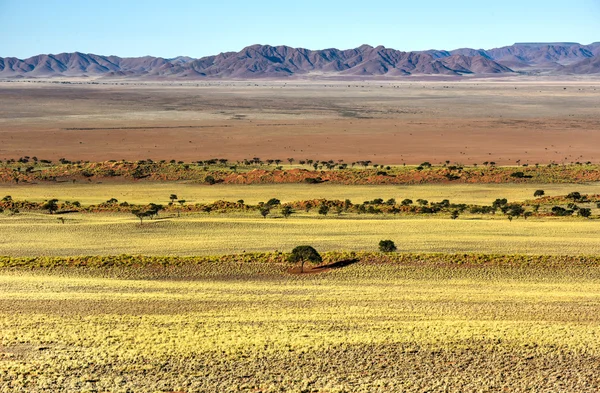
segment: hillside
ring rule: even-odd
[[[229,52],[197,59],[181,56],[170,59],[149,56],[132,58],[79,53],[69,53],[38,55],[23,60],[12,57],[0,58],[0,77],[8,78],[31,77],[56,77],[167,78],[199,79],[204,78],[277,78],[315,74],[344,77],[431,75],[451,75],[449,76],[523,73],[530,74],[600,74],[600,42],[588,45],[573,43],[520,43],[490,50],[463,48],[450,51],[436,50],[404,52],[382,46],[374,47],[367,45],[347,50],[334,49],[312,50],[283,46],[253,45],[236,52]]]

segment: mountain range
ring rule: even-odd
[[[375,47],[364,45],[354,49],[344,50],[335,49],[313,50],[283,46],[255,45],[247,47],[238,52],[228,52],[196,59],[182,56],[176,58],[146,57],[126,58],[79,53],[68,53],[39,55],[24,59],[12,57],[0,58],[0,78],[88,77],[162,79],[180,78],[185,79],[218,78],[246,79],[257,78],[279,78],[296,76],[359,77],[427,75],[445,75],[449,76],[515,74],[538,75],[600,74],[600,41],[589,45],[574,43],[520,43],[490,50],[463,48],[449,51],[435,50],[405,52],[381,46]]]

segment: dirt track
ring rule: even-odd
[[[15,158],[26,155],[55,160],[61,158],[90,160],[127,159],[172,159],[189,161],[218,157],[234,159],[257,157],[268,159],[304,158],[353,161],[368,160],[383,164],[451,161],[466,164],[494,161],[500,164],[590,161],[600,161],[596,147],[600,142],[600,81],[493,82],[480,80],[457,82],[339,82],[323,84],[292,82],[219,82],[179,86],[163,84],[129,85],[70,85],[18,82],[0,83],[0,159]]]

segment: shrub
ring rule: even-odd
[[[209,175],[207,176],[206,176],[204,181],[209,184],[212,185],[214,185],[216,182],[215,178],[213,176]]]
[[[591,210],[588,208],[581,208],[578,210],[578,214],[579,216],[587,218],[591,216]]]
[[[381,252],[388,253],[393,252],[397,250],[397,248],[395,244],[392,240],[381,240],[379,243],[379,249]]]

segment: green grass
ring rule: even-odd
[[[317,185],[299,184],[229,185],[215,185],[211,186],[182,182],[141,182],[133,183],[74,184],[70,183],[27,185],[1,185],[0,198],[9,194],[16,200],[42,201],[54,198],[61,200],[78,201],[84,205],[97,204],[112,198],[136,204],[169,202],[169,195],[174,194],[190,203],[209,203],[219,200],[236,201],[242,198],[246,203],[253,204],[273,198],[277,198],[284,202],[314,199],[349,199],[356,204],[377,198],[402,200],[406,198],[416,200],[420,198],[432,201],[448,199],[452,202],[472,204],[489,205],[497,198],[506,198],[510,201],[521,201],[533,198],[534,190],[543,189],[548,196],[565,195],[576,190],[583,194],[600,194],[600,183],[574,184],[450,184],[398,186],[378,185],[373,186],[321,184]]]
[[[598,371],[600,352],[600,268],[594,267],[567,270],[553,269],[460,268],[439,266],[371,265],[358,264],[319,275],[292,276],[278,265],[264,266],[207,263],[194,266],[193,281],[177,276],[177,280],[142,280],[147,272],[131,268],[122,279],[119,271],[76,269],[45,271],[4,270],[0,272],[0,384],[6,391],[167,391],[201,392],[206,391],[307,391],[330,392],[357,391],[440,391],[453,392],[508,391],[597,391],[600,387]],[[228,279],[217,278],[220,271],[238,271],[242,276]]]
[[[600,239],[597,221],[577,218],[516,219],[510,222],[505,218],[488,219],[460,217],[457,221],[446,218],[389,218],[365,216],[317,218],[313,215],[288,218],[262,218],[254,211],[252,215],[191,214],[180,217],[166,217],[156,220],[145,220],[142,226],[132,214],[78,214],[66,215],[66,224],[61,224],[54,215],[29,213],[10,217],[6,215],[0,217],[0,255],[19,256],[44,256],[139,254],[154,255],[208,255],[281,250],[288,251],[300,244],[311,244],[321,251],[338,250],[375,251],[381,239],[393,239],[401,252],[464,252],[469,253],[589,255],[600,254]]]

